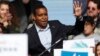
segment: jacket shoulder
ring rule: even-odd
[[[49,23],[52,24],[61,24],[61,22],[57,20],[50,20]]]

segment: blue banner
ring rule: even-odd
[[[62,51],[61,54],[61,56],[88,56],[88,52],[76,52],[66,51]]]

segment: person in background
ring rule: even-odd
[[[95,25],[95,23],[92,17],[87,16],[84,23],[86,23],[84,25],[84,29],[83,33],[80,34],[73,38],[76,39],[85,39],[94,38],[96,43],[100,42],[100,36],[98,34],[94,33]]]
[[[32,9],[34,9],[36,5],[41,4],[42,4],[42,2],[37,0],[5,0],[8,1],[13,4],[13,7],[14,5],[17,12],[16,15],[17,13],[17,15],[20,19],[20,32],[22,33],[27,26],[28,25],[32,23],[32,22],[29,17],[32,11]]]
[[[99,14],[98,18],[99,18],[98,24],[95,30],[96,33],[99,34],[100,34],[100,9],[99,10]],[[99,5],[97,6],[100,8],[100,0],[98,0]]]
[[[29,17],[32,11],[35,7],[37,5],[42,5],[42,1],[36,0],[22,0],[23,5],[24,5],[27,16],[28,17]]]
[[[87,7],[87,16],[89,16],[93,17],[93,19],[95,23],[96,28],[99,28],[100,22],[99,14],[100,6],[98,1],[100,0],[89,0]],[[79,25],[75,27],[77,28],[75,29],[80,29],[78,31],[81,33],[83,31],[84,27],[85,16],[82,16],[82,4],[77,1],[75,1],[74,4],[74,15],[76,16],[77,22],[76,20],[76,25]],[[79,26],[81,27],[78,27]],[[99,31],[100,33],[100,30]],[[95,30],[95,32],[96,32],[96,31]]]
[[[20,32],[19,29],[19,24],[20,22],[18,17],[17,19],[16,12],[13,5],[12,5],[7,1],[0,1],[0,23],[4,25],[3,26],[8,30],[4,33],[19,33]],[[19,23],[18,24],[18,22],[19,22]]]
[[[96,45],[95,52],[95,56],[100,56],[100,43],[99,41]]]

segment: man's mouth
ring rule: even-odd
[[[41,21],[45,23],[48,21]]]

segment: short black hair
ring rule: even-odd
[[[100,9],[100,0],[98,0],[98,9]]]
[[[85,19],[85,24],[87,22],[91,24],[92,25],[96,24],[95,23],[93,17],[89,16],[86,16]]]
[[[34,9],[32,11],[33,15],[36,15],[36,10],[42,8],[48,9],[42,4],[38,4],[40,5],[36,5]]]
[[[95,45],[98,46],[100,45],[100,42],[99,42]]]
[[[100,0],[89,0],[92,1],[97,4],[97,8],[100,9]]]

